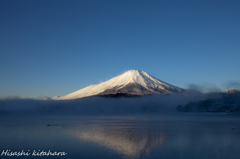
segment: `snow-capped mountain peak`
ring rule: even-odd
[[[137,95],[150,94],[166,94],[177,93],[177,94],[181,93],[183,89],[180,88],[169,84],[165,82],[161,81],[154,77],[141,70],[129,70],[124,73],[105,82],[95,85],[91,85],[77,91],[61,97],[55,97],[51,99],[56,100],[65,100],[74,99],[91,96],[110,94],[121,93],[125,93]]]

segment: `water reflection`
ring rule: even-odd
[[[133,159],[137,158],[144,159],[148,158],[175,159],[186,159],[184,158],[205,159],[238,159],[240,147],[240,116],[230,116],[218,114],[205,115],[203,114],[198,115],[184,114],[172,114],[174,115],[128,117],[124,116],[120,117],[53,117],[49,118],[45,117],[37,118],[24,117],[12,118],[6,118],[0,117],[0,151],[8,149],[19,151],[22,150],[41,150],[64,151],[69,154],[60,158],[82,159],[86,159],[105,158],[103,159],[120,158],[129,158]],[[57,124],[63,126],[47,126],[48,124],[53,125]],[[34,157],[26,157],[29,159]]]
[[[238,151],[240,147],[239,123],[240,123],[239,118],[230,118],[223,116],[211,116],[207,117],[203,116],[192,117],[178,116],[163,116],[165,117],[151,118],[153,117],[148,118],[126,119],[122,118],[118,120],[112,119],[111,118],[94,120],[85,124],[82,123],[78,126],[74,126],[68,129],[67,133],[77,139],[80,143],[84,142],[88,144],[98,145],[99,148],[106,147],[105,153],[116,153],[125,158],[194,158],[200,159],[205,158],[214,158],[219,159],[230,158],[234,159],[238,157]],[[236,127],[233,132],[232,127]]]
[[[93,125],[86,128],[75,128],[69,129],[68,133],[82,141],[99,145],[101,147],[103,146],[109,149],[114,151],[123,156],[130,158],[138,158],[141,156],[147,156],[150,151],[159,145],[163,144],[167,139],[167,134],[165,129],[158,127],[152,126],[151,128],[145,129],[138,125],[127,125],[117,124],[115,125]]]

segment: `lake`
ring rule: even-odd
[[[112,116],[38,116],[33,117],[27,116],[0,116],[0,148],[1,158],[44,158],[99,159],[125,158],[132,159],[229,159],[240,159],[240,116],[223,113],[179,113],[176,114],[140,115]],[[7,156],[12,152],[20,152],[29,153],[29,155],[15,156],[17,155]],[[51,153],[54,155],[46,155]]]

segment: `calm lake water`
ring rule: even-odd
[[[123,158],[136,159],[140,158],[147,159],[229,159],[240,159],[240,115],[218,114],[182,114],[157,115],[149,116],[145,115],[137,116],[113,116],[63,117],[0,117],[0,148],[1,154],[0,158],[54,158],[101,159]],[[13,157],[5,156],[2,152],[7,150],[12,151],[22,151],[32,153],[42,151],[48,152],[49,151],[66,152],[67,154],[63,156],[43,156],[39,157],[30,155],[28,156]]]

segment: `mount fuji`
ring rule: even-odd
[[[57,96],[56,96],[50,99],[55,100],[70,100],[75,99],[92,96],[114,95],[118,94],[137,95],[158,94],[162,95],[175,94],[183,94],[187,91],[186,90],[169,84],[158,79],[141,70],[130,70],[126,72],[105,82],[95,85],[90,85],[84,88],[77,91],[61,97]]]

